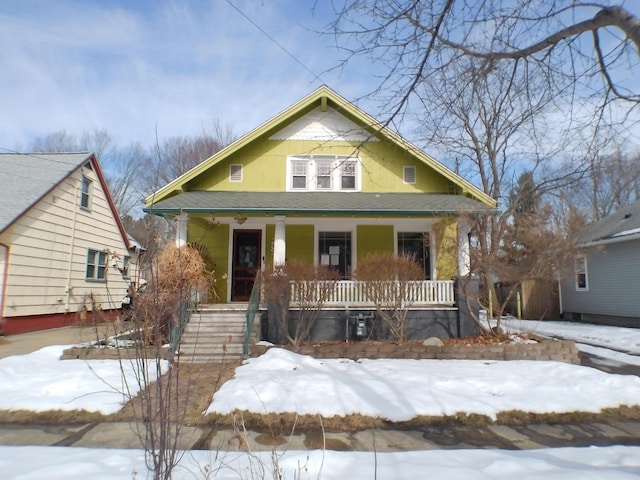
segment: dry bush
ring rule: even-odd
[[[336,270],[325,266],[312,264],[297,260],[292,260],[285,265],[270,269],[271,273],[263,274],[264,295],[267,302],[276,306],[276,320],[290,345],[297,346],[310,339],[310,334],[323,307],[330,298],[334,291],[335,283],[339,278],[339,274]],[[290,320],[289,310],[293,305],[295,318]]]
[[[359,261],[357,270],[355,275],[357,280],[364,282],[364,290],[368,299],[374,303],[378,315],[383,319],[395,341],[402,342],[406,340],[405,326],[407,313],[412,304],[411,295],[412,287],[416,282],[424,280],[424,270],[415,260],[412,256],[402,255],[397,256],[390,252],[377,252],[369,254]]]

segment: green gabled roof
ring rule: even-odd
[[[391,215],[397,216],[478,214],[495,212],[494,208],[488,208],[486,204],[464,196],[444,194],[336,192],[250,192],[225,191],[190,191],[165,199],[144,210],[159,215],[173,215],[179,213],[225,215],[245,214],[258,215],[264,214],[301,215]]]
[[[283,128],[289,123],[318,106],[330,106],[340,113],[360,124],[376,137],[383,137],[394,143],[420,160],[453,183],[457,185],[472,198],[492,207],[496,206],[495,200],[467,181],[440,163],[395,132],[391,130],[326,86],[321,87],[269,120],[166,185],[145,199],[147,207],[162,201],[178,193],[184,195],[183,186],[208,170],[213,166],[265,135]]]

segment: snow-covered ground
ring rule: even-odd
[[[227,411],[235,408],[259,411],[293,411],[331,416],[356,412],[400,420],[419,414],[438,415],[457,412],[482,413],[491,416],[502,410],[515,409],[539,412],[580,410],[591,411],[620,404],[637,405],[640,400],[640,377],[612,375],[588,368],[551,362],[526,362],[402,360],[317,360],[276,349],[263,357],[249,361],[238,369],[235,378],[225,384],[212,401],[208,411]],[[549,449],[518,451],[488,450],[423,451],[390,453],[313,451],[309,452],[290,451],[277,458],[286,478],[343,479],[392,479],[407,478],[500,480],[517,477],[523,480],[534,479],[640,479],[640,447],[604,447]],[[56,360],[64,346],[46,348],[32,354],[0,359],[0,408],[41,410],[82,408],[107,413],[118,409],[123,401],[119,362],[111,360]],[[108,450],[65,447],[24,447],[0,446],[0,470],[2,479],[31,480],[46,478],[71,480],[89,478],[97,480],[146,479],[144,453],[136,450]],[[272,457],[270,453],[198,452],[187,452],[174,479],[235,478],[240,479],[271,478]],[[551,322],[537,322],[527,330],[543,335],[558,336],[614,346],[629,352],[640,351],[640,339],[635,330]],[[127,372],[127,385],[136,385],[133,372]]]

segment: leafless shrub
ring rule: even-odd
[[[411,291],[416,283],[424,279],[424,273],[423,269],[412,256],[403,255],[397,256],[390,252],[378,252],[369,254],[359,261],[356,276],[357,280],[365,282],[364,288],[367,298],[374,303],[377,313],[384,321],[394,339],[399,342],[404,342],[406,338],[405,326],[407,313],[412,304],[412,299]]]
[[[334,291],[335,283],[339,278],[338,271],[325,266],[309,264],[301,261],[293,260],[284,265],[279,266],[274,269],[268,269],[269,273],[263,274],[264,293],[266,301],[274,305],[277,312],[276,319],[287,340],[291,345],[296,346],[309,339],[312,330],[323,307],[330,298]],[[291,305],[295,309],[295,318],[290,322],[289,311]]]

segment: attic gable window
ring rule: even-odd
[[[80,195],[80,207],[89,210],[90,208],[91,186],[92,181],[84,175],[82,178],[81,190]]]
[[[415,184],[416,182],[416,170],[415,166],[404,166],[403,169],[403,183],[408,184]]]
[[[360,187],[360,162],[352,157],[331,155],[297,155],[288,157],[287,162],[287,191],[294,191],[301,190],[310,191],[357,191]]]
[[[231,164],[230,167],[230,172],[229,181],[232,182],[242,182],[243,180],[243,165],[241,164]]]

